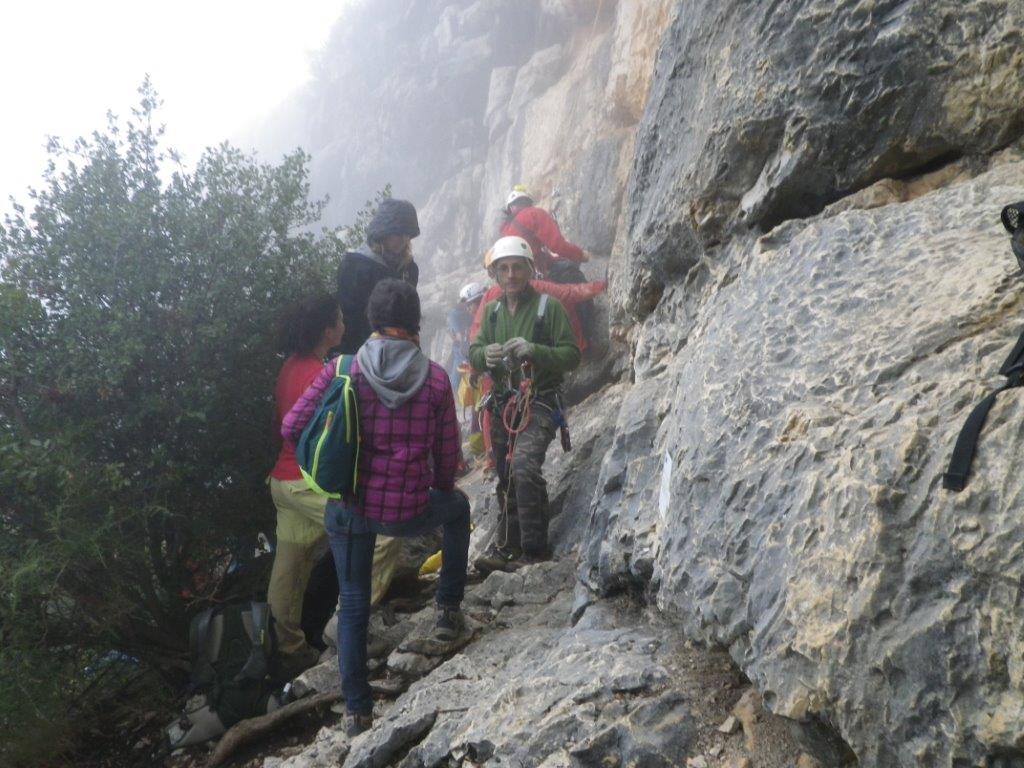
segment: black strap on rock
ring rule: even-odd
[[[943,477],[943,485],[945,489],[954,492],[960,492],[966,487],[981,430],[999,393],[1014,388],[1024,386],[1024,332],[1022,332],[1013,350],[1000,369],[1000,374],[1007,377],[1007,382],[1003,386],[991,393],[972,410],[958,436],[948,468]]]

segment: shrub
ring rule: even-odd
[[[0,229],[0,681],[0,763],[37,762],[66,748],[74,736],[68,709],[83,684],[83,669],[113,652],[174,679],[184,673],[187,616],[215,594],[228,557],[245,559],[259,530],[273,531],[273,513],[263,480],[276,452],[271,395],[280,360],[274,346],[279,316],[294,299],[312,290],[331,290],[336,260],[360,228],[344,233],[313,233],[323,203],[308,201],[307,156],[298,150],[276,165],[265,164],[225,144],[205,152],[192,173],[181,169],[154,122],[159,101],[147,81],[131,119],[109,116],[106,129],[67,147],[51,140],[51,157],[41,190],[30,192],[30,210],[16,205]]]

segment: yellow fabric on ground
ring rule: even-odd
[[[442,552],[438,551],[426,559],[422,564],[419,570],[419,575],[424,576],[429,574],[438,572],[440,570],[442,563]]]

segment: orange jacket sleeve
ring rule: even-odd
[[[598,295],[606,290],[607,283],[603,281],[595,281],[586,283],[568,284],[558,283],[542,280],[532,280],[531,284],[538,292],[550,295],[568,308]]]

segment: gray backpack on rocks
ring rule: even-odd
[[[263,601],[238,601],[210,608],[193,618],[190,628],[190,652],[192,668],[191,691],[197,695],[192,698],[192,705],[177,722],[167,730],[171,749],[203,742],[220,735],[237,722],[272,711],[280,705],[275,693],[278,686],[273,673],[277,658],[276,642],[272,628],[273,622],[269,606]]]

